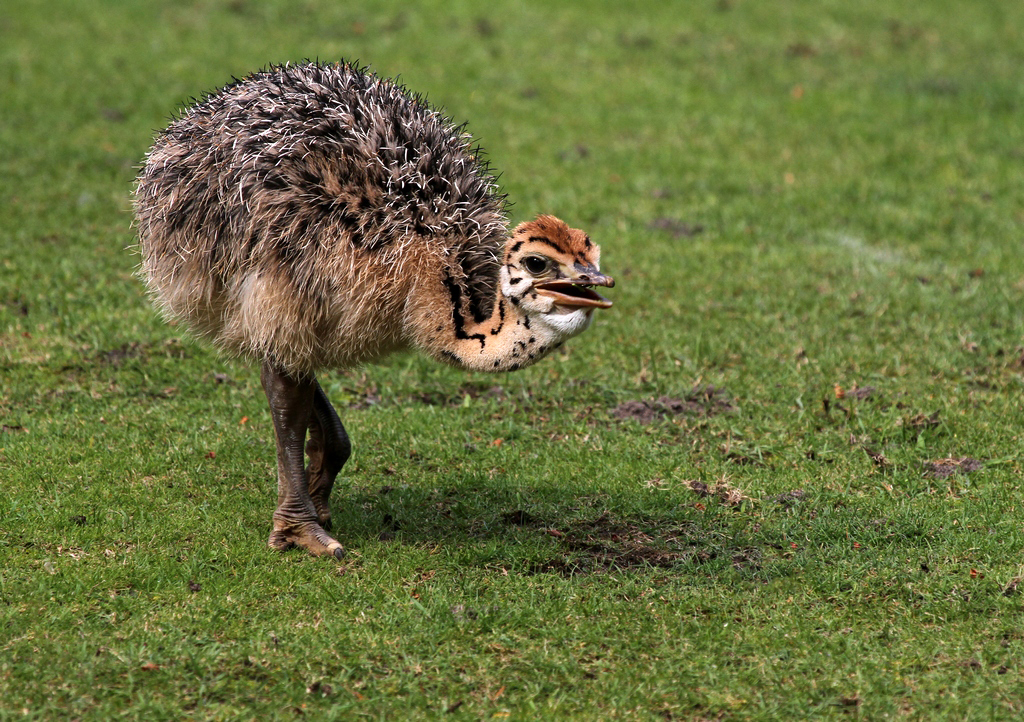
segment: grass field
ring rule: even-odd
[[[1024,405],[1024,44],[1024,4],[1012,1],[702,2],[334,2],[25,0],[0,12],[0,719],[883,719],[1015,719],[1024,713]],[[467,375],[410,356],[323,377],[356,445],[333,500],[336,535],[350,552],[344,563],[265,547],[275,498],[273,429],[255,370],[193,343],[155,316],[135,276],[129,197],[136,168],[155,133],[190,98],[271,62],[346,58],[402,80],[463,121],[483,144],[513,201],[514,221],[553,211],[601,242],[616,305],[562,355],[511,376]]]

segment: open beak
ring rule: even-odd
[[[586,308],[609,308],[613,305],[612,301],[605,298],[592,289],[596,286],[613,287],[615,283],[613,278],[591,269],[587,269],[580,277],[568,279],[558,279],[537,283],[534,288],[540,293],[553,299],[559,306]]]

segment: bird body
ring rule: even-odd
[[[144,275],[161,309],[229,352],[259,359],[272,355],[283,368],[296,373],[369,361],[410,344],[401,322],[412,288],[429,269],[449,271],[475,313],[493,303],[498,264],[507,232],[504,199],[464,130],[397,85],[350,66],[305,65],[272,68],[232,84],[188,109],[154,143],[138,181],[136,202]]]
[[[582,232],[549,215],[521,224],[509,234],[504,196],[466,131],[399,85],[350,64],[275,66],[234,82],[191,106],[157,138],[137,179],[134,205],[142,260],[141,273],[159,309],[227,352],[259,361],[278,439],[279,501],[271,544],[281,549],[296,543],[315,553],[336,553],[341,546],[327,534],[329,489],[349,452],[347,434],[314,378],[319,369],[348,367],[413,347],[445,363],[480,371],[514,370],[536,361],[589,325],[593,309],[612,305],[591,289],[613,281],[599,272],[599,248]],[[302,445],[308,430],[310,467],[302,469]]]

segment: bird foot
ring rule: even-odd
[[[346,555],[343,546],[326,532],[321,525],[314,521],[291,522],[275,516],[273,529],[268,540],[268,546],[279,551],[283,551],[297,546],[305,549],[315,556],[333,556],[340,561]]]

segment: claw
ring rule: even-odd
[[[343,546],[324,531],[320,525],[311,521],[292,523],[278,517],[274,521],[274,528],[268,540],[268,546],[281,551],[297,546],[305,549],[314,556],[333,556],[337,559],[342,559],[345,554]]]

